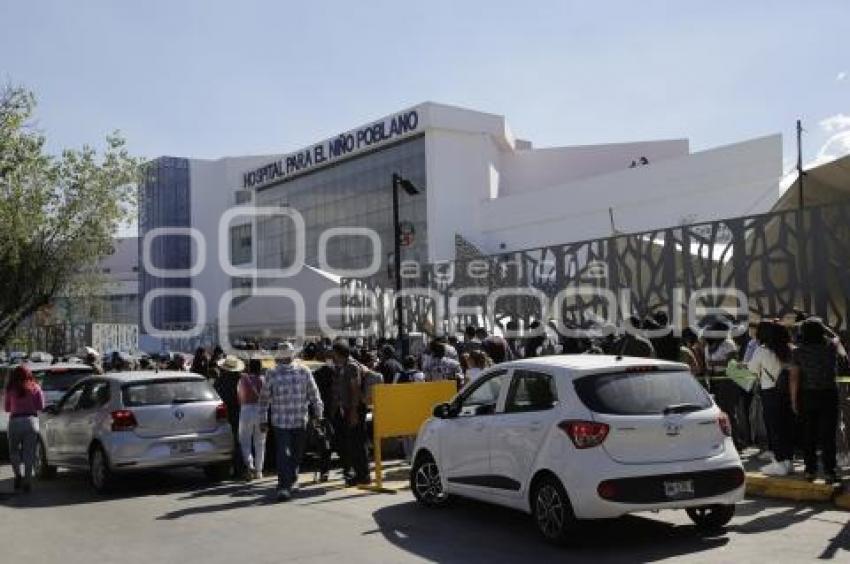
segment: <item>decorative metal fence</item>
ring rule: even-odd
[[[533,321],[556,320],[566,325],[585,326],[603,319],[612,321],[664,310],[675,323],[685,321],[689,305],[706,307],[729,306],[731,297],[706,289],[736,289],[748,299],[742,318],[779,317],[801,311],[821,316],[831,327],[846,333],[850,290],[850,202],[665,228],[487,256],[459,247],[459,260],[407,268],[403,288],[406,332],[448,333],[483,318],[500,325],[512,320],[525,327]],[[347,279],[343,281],[346,331],[365,331],[370,327],[383,337],[395,334],[392,306],[394,291],[371,279]]]

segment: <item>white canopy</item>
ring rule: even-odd
[[[340,277],[304,264],[302,270],[294,276],[279,280],[274,280],[272,284],[263,284],[260,279],[251,296],[230,308],[229,331],[231,338],[244,337],[289,337],[301,334],[310,335],[318,335],[324,333],[320,321],[322,296],[328,291],[340,288]],[[342,316],[336,314],[334,308],[340,307],[340,296],[336,294],[325,301],[325,306],[335,313],[325,316],[328,325],[333,328],[340,328]]]

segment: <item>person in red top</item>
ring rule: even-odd
[[[44,410],[44,395],[30,370],[24,366],[18,366],[12,371],[5,390],[5,411],[10,414],[8,429],[9,456],[14,474],[14,489],[29,492],[31,488],[31,481],[39,430],[38,412]],[[21,462],[25,466],[22,480]]]

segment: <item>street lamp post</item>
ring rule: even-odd
[[[402,287],[401,268],[401,227],[399,217],[399,188],[403,189],[409,195],[419,194],[419,190],[408,180],[396,173],[392,173],[393,209],[394,253],[395,295],[395,313],[397,329],[397,336],[399,341],[402,357],[408,354],[408,344],[404,329],[403,316],[403,302],[401,294]]]

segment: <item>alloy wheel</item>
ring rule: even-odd
[[[565,509],[563,501],[560,494],[555,487],[550,484],[545,484],[538,489],[535,507],[536,517],[540,529],[547,538],[557,538],[561,533],[563,529],[565,521]]]
[[[441,502],[445,497],[437,465],[432,460],[420,465],[416,473],[414,487],[421,498],[428,503],[436,504]]]

